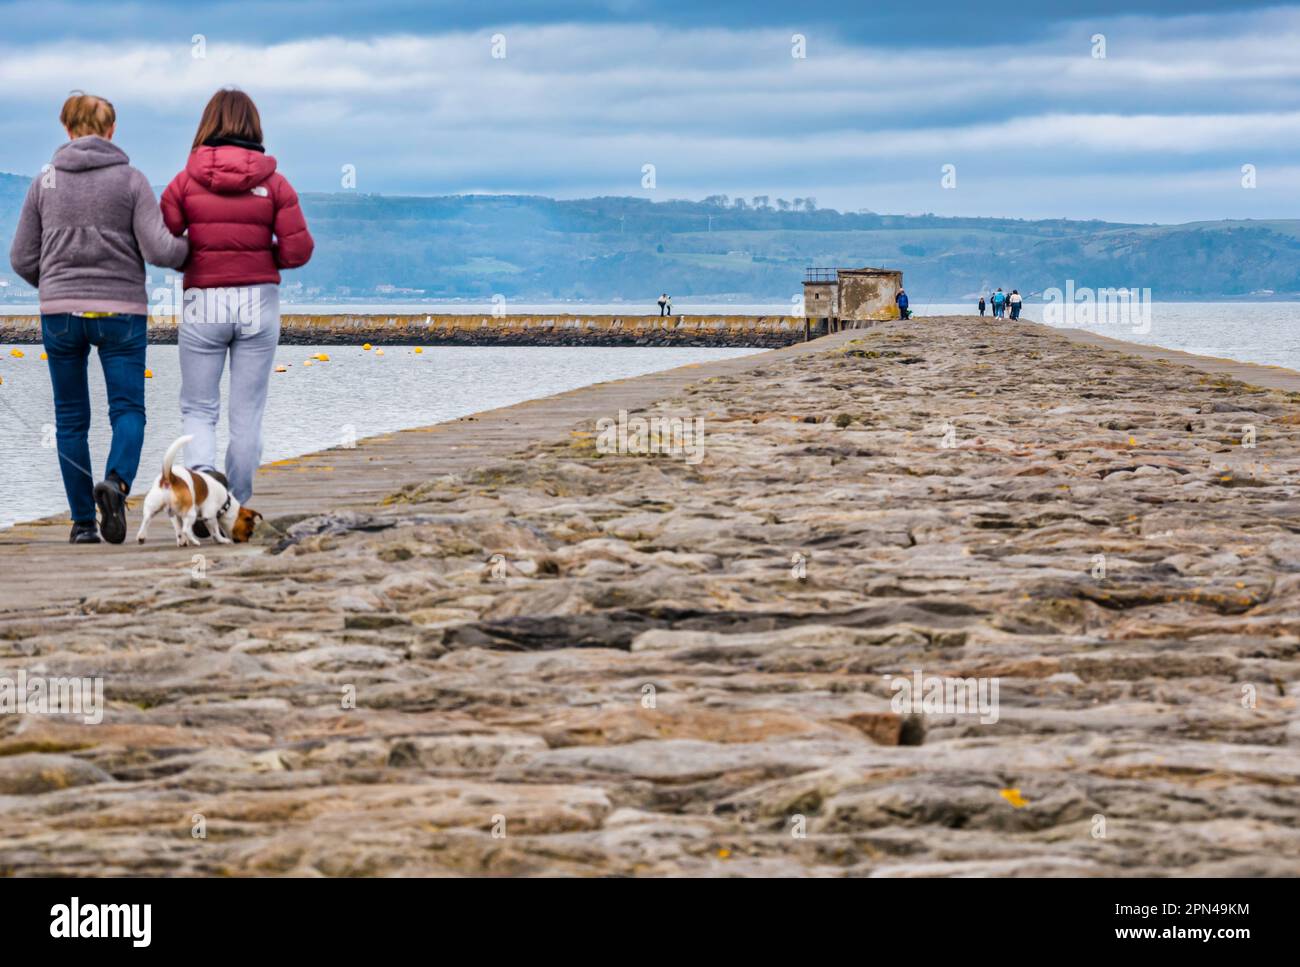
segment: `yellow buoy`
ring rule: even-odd
[[[40,360],[45,361],[49,358],[48,357],[46,353],[42,352],[40,355]]]
[[[280,364],[275,367],[275,372],[280,373],[287,372],[287,366]]]
[[[304,361],[304,367],[309,367],[313,365],[313,361],[311,359],[307,359],[309,360]]]
[[[424,348],[420,347],[415,347],[413,351],[417,354],[422,354]]]
[[[24,358],[24,352],[16,347],[10,350],[10,355],[15,358]]]
[[[318,353],[313,358],[319,361],[324,362],[329,361],[330,357],[324,353]]]
[[[146,368],[144,374],[145,378],[149,379],[153,378],[153,373],[151,369]]]
[[[365,343],[362,347],[364,351],[369,351],[372,347],[370,343]]]
[[[376,350],[376,355],[380,355],[380,356],[384,355],[384,351],[383,349],[380,349]]]

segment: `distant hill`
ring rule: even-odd
[[[318,248],[312,263],[287,277],[301,286],[297,299],[488,299],[494,294],[525,300],[653,300],[662,290],[683,297],[787,302],[799,292],[804,267],[882,265],[902,269],[914,300],[962,299],[990,284],[1036,293],[1072,278],[1078,286],[1150,287],[1156,300],[1238,297],[1269,290],[1279,295],[1300,293],[1300,221],[1226,221],[1167,226],[1092,222],[843,213],[806,204],[797,209],[715,197],[701,201],[652,202],[642,198],[610,197],[563,201],[534,196],[465,196],[411,197],[334,193],[301,196]],[[28,178],[0,173],[0,236],[10,240]],[[31,299],[30,291],[8,271],[7,259],[0,269],[5,300]]]

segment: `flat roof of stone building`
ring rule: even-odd
[[[864,267],[865,268],[847,269],[839,269],[837,270],[840,275],[902,275],[901,270],[896,270],[884,268]]]

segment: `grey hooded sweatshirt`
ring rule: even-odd
[[[188,242],[166,230],[156,198],[144,174],[129,165],[128,155],[110,141],[94,135],[68,141],[55,152],[51,165],[33,180],[25,199],[9,257],[15,273],[38,289],[42,314],[77,312],[147,313],[144,261],[168,268],[180,268],[188,255]]]

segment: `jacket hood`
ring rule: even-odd
[[[129,163],[129,159],[124,151],[106,139],[95,135],[82,137],[69,141],[56,150],[51,163],[55,169],[69,171],[82,171]]]
[[[186,165],[187,173],[210,191],[223,194],[232,194],[247,191],[263,182],[276,171],[276,158],[246,148],[230,145],[213,146],[203,145],[191,153]]]

